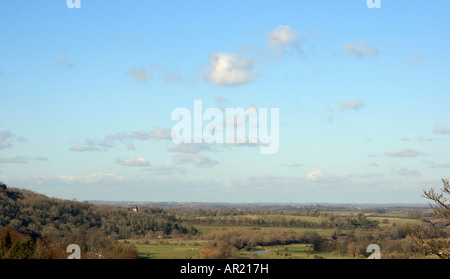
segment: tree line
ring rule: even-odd
[[[369,219],[363,214],[359,214],[355,216],[338,216],[327,214],[322,214],[325,216],[319,221],[309,221],[298,218],[288,218],[278,215],[268,215],[254,218],[242,216],[225,216],[196,218],[185,218],[184,221],[194,226],[199,225],[233,226],[273,227],[296,228],[327,229],[352,229],[357,228],[370,229],[379,228],[379,221]],[[316,217],[321,217],[322,215],[317,214]]]

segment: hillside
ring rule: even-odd
[[[163,209],[149,208],[135,212],[127,208],[107,205],[95,205],[85,202],[72,201],[53,198],[27,190],[7,187],[4,183],[0,183],[0,238],[16,236],[17,241],[23,241],[31,239],[34,245],[45,242],[64,250],[66,246],[73,243],[80,246],[83,253],[91,257],[99,257],[100,251],[117,244],[117,239],[157,235],[161,236],[166,235],[192,234],[196,233],[196,229],[189,229],[181,225],[175,216],[168,214]]]

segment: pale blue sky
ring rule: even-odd
[[[368,9],[366,0],[264,1],[181,1],[81,0],[81,9],[68,9],[65,0],[41,1],[5,0],[0,2],[0,181],[57,197],[82,200],[108,200],[242,202],[423,203],[422,189],[441,186],[441,178],[450,178],[450,80],[450,31],[449,2],[445,0],[425,1],[381,0],[381,9]],[[194,100],[203,100],[203,107],[280,108],[280,150],[274,155],[260,155],[259,147],[198,144],[178,147],[167,138],[167,133],[176,122],[171,120],[171,112],[180,106],[193,110]],[[225,64],[234,75],[222,71],[214,59]]]

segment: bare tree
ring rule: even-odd
[[[406,228],[406,233],[412,237],[417,245],[423,249],[428,254],[432,254],[444,259],[450,259],[450,242],[447,236],[437,234],[433,223],[429,222],[427,227],[416,225],[417,226],[408,225]],[[424,197],[431,201],[429,204],[438,218],[442,219],[447,222],[450,222],[450,204],[447,202],[449,198],[445,196],[450,194],[450,184],[448,180],[442,178],[443,186],[440,193],[436,192],[434,189],[424,190]]]
[[[434,202],[436,205],[429,203],[431,208],[432,208],[437,216],[448,221],[450,221],[450,204],[445,203],[449,200],[443,194],[450,195],[450,185],[449,180],[443,179],[442,180],[442,181],[445,185],[441,188],[442,192],[440,193],[436,193],[433,188],[428,191],[424,191],[425,197],[430,200]]]

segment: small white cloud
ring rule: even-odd
[[[450,136],[450,125],[446,126],[448,127],[440,128],[440,126],[439,125],[435,125],[434,133],[447,134],[449,134]]]
[[[268,34],[268,42],[271,47],[280,47],[292,45],[298,37],[299,36],[299,32],[293,30],[290,26],[286,25],[282,25],[277,27],[272,31]]]
[[[12,142],[24,142],[27,140],[19,136],[17,136],[9,131],[5,130],[0,130],[0,150],[3,149],[8,148],[13,146]]]
[[[186,170],[185,169],[172,166],[167,166],[163,164],[157,164],[143,170],[150,172],[155,175],[171,175],[174,173],[185,174],[186,172]]]
[[[171,130],[168,128],[162,128],[158,127],[153,129],[153,130],[149,132],[137,131],[133,132],[131,138],[143,140],[154,139],[171,139]]]
[[[244,56],[237,54],[218,52],[216,52],[211,55],[209,65],[205,75],[202,70],[198,71],[201,78],[207,81],[210,81],[217,85],[221,86],[225,86],[236,85],[247,83],[251,81],[258,76],[257,72],[254,68],[254,62],[247,60]]]
[[[391,157],[416,157],[424,154],[415,150],[409,149],[404,149],[402,150],[396,150],[389,152],[388,152],[384,155]]]
[[[81,152],[97,151],[101,151],[102,150],[98,147],[92,146],[82,146],[78,145],[73,147],[72,148],[71,146],[70,151]]]
[[[359,110],[366,105],[364,101],[351,101],[347,102],[342,102],[340,103],[340,107],[342,110],[351,109],[355,110]]]
[[[306,179],[310,181],[316,182],[317,181],[321,181],[325,179],[326,179],[326,174],[320,170],[315,170],[308,173],[307,174]]]
[[[343,47],[349,54],[355,57],[359,58],[366,57],[370,56],[377,57],[379,53],[379,51],[364,40],[360,39],[358,42],[350,44],[344,44]]]
[[[267,38],[267,42],[272,51],[271,57],[277,59],[281,58],[287,51],[292,51],[297,52],[302,51],[299,44],[298,39],[300,35],[300,32],[294,31],[290,26],[286,25],[282,25],[277,27],[268,34]]]
[[[326,173],[319,169],[311,171],[306,174],[306,180],[311,181],[309,182],[326,183],[342,183],[346,181],[346,177],[345,179],[344,177]]]
[[[184,164],[191,163],[199,167],[213,167],[218,164],[218,162],[209,158],[209,157],[198,155],[200,154],[181,154],[174,156],[173,160],[174,164]]]
[[[91,173],[93,174],[79,175],[61,175],[54,177],[55,179],[68,183],[87,183],[91,184],[103,181],[122,181],[125,179],[123,176],[117,175],[113,173]],[[40,177],[41,181],[42,179],[46,179],[48,178]],[[52,179],[54,178],[49,178]]]
[[[1,140],[0,138],[0,149],[2,149],[7,148],[12,146],[12,145],[9,141],[5,140]]]
[[[137,68],[133,68],[129,71],[129,75],[131,75],[136,81],[145,83],[148,81],[152,79],[152,69]]]
[[[151,164],[143,157],[138,157],[134,158],[122,159],[118,159],[117,158],[116,163],[123,166],[135,166],[140,167],[144,166],[148,166]]]
[[[9,158],[0,158],[0,164],[11,164],[9,163],[18,164],[27,164],[28,162],[28,158],[20,156],[15,156],[17,157]]]

